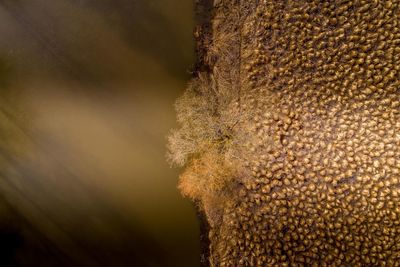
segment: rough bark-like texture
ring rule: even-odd
[[[181,178],[180,188],[185,195],[198,202],[206,217],[210,228],[209,265],[214,266],[400,266],[400,24],[400,5],[398,1],[337,0],[333,1],[220,0],[214,2],[210,23],[202,24],[197,31],[200,68],[193,84],[177,106],[182,127],[170,141],[171,159],[180,159],[187,169]]]

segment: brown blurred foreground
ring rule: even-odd
[[[198,266],[198,227],[194,210],[190,203],[182,199],[176,187],[178,171],[170,169],[165,162],[165,137],[174,125],[173,102],[184,89],[192,62],[192,6],[190,1],[139,1],[117,0],[89,1],[67,0],[9,1],[0,1],[0,130],[0,266]]]

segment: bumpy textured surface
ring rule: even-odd
[[[200,73],[197,82],[203,85],[188,89],[200,99],[209,99],[212,94],[217,107],[211,112],[198,109],[199,114],[180,121],[189,130],[198,117],[211,116],[217,123],[226,124],[197,138],[196,145],[206,142],[187,156],[187,170],[181,179],[181,187],[184,194],[199,202],[210,222],[210,266],[400,266],[400,6],[399,1],[336,0],[332,1],[263,0],[239,1],[215,1],[211,28],[199,27],[201,45],[206,47],[206,53],[199,55],[210,71]],[[171,154],[180,152],[178,147]]]

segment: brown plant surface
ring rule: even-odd
[[[169,138],[173,161],[187,167],[181,178],[180,188],[185,195],[197,201],[205,213],[210,224],[210,250],[209,265],[214,266],[400,266],[400,90],[400,27],[399,23],[400,5],[397,1],[268,1],[238,1],[223,0],[214,2],[211,24],[203,25],[199,42],[206,52],[197,54],[205,68],[198,71],[195,83],[186,94],[194,94],[192,98],[183,97],[178,105],[178,119],[182,127]]]

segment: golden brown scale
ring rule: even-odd
[[[197,201],[207,214],[219,213],[217,217],[208,217],[211,222],[210,239],[210,266],[400,266],[400,5],[398,1],[337,0],[333,1],[278,1],[274,0],[232,1],[224,0],[215,7],[213,43],[208,55],[212,72],[207,74],[213,82],[212,87],[216,99],[232,99],[219,110],[228,111],[236,104],[240,109],[237,122],[229,127],[229,146],[214,142],[220,158],[237,166],[229,173],[234,177],[210,194],[224,195],[217,206],[201,206],[206,197],[193,196],[187,189],[193,181],[183,178],[186,184],[182,192]],[[205,150],[200,149],[185,163],[190,166],[195,158],[202,158]],[[225,117],[217,112],[214,118],[222,124]],[[236,12],[227,13],[227,8]]]

